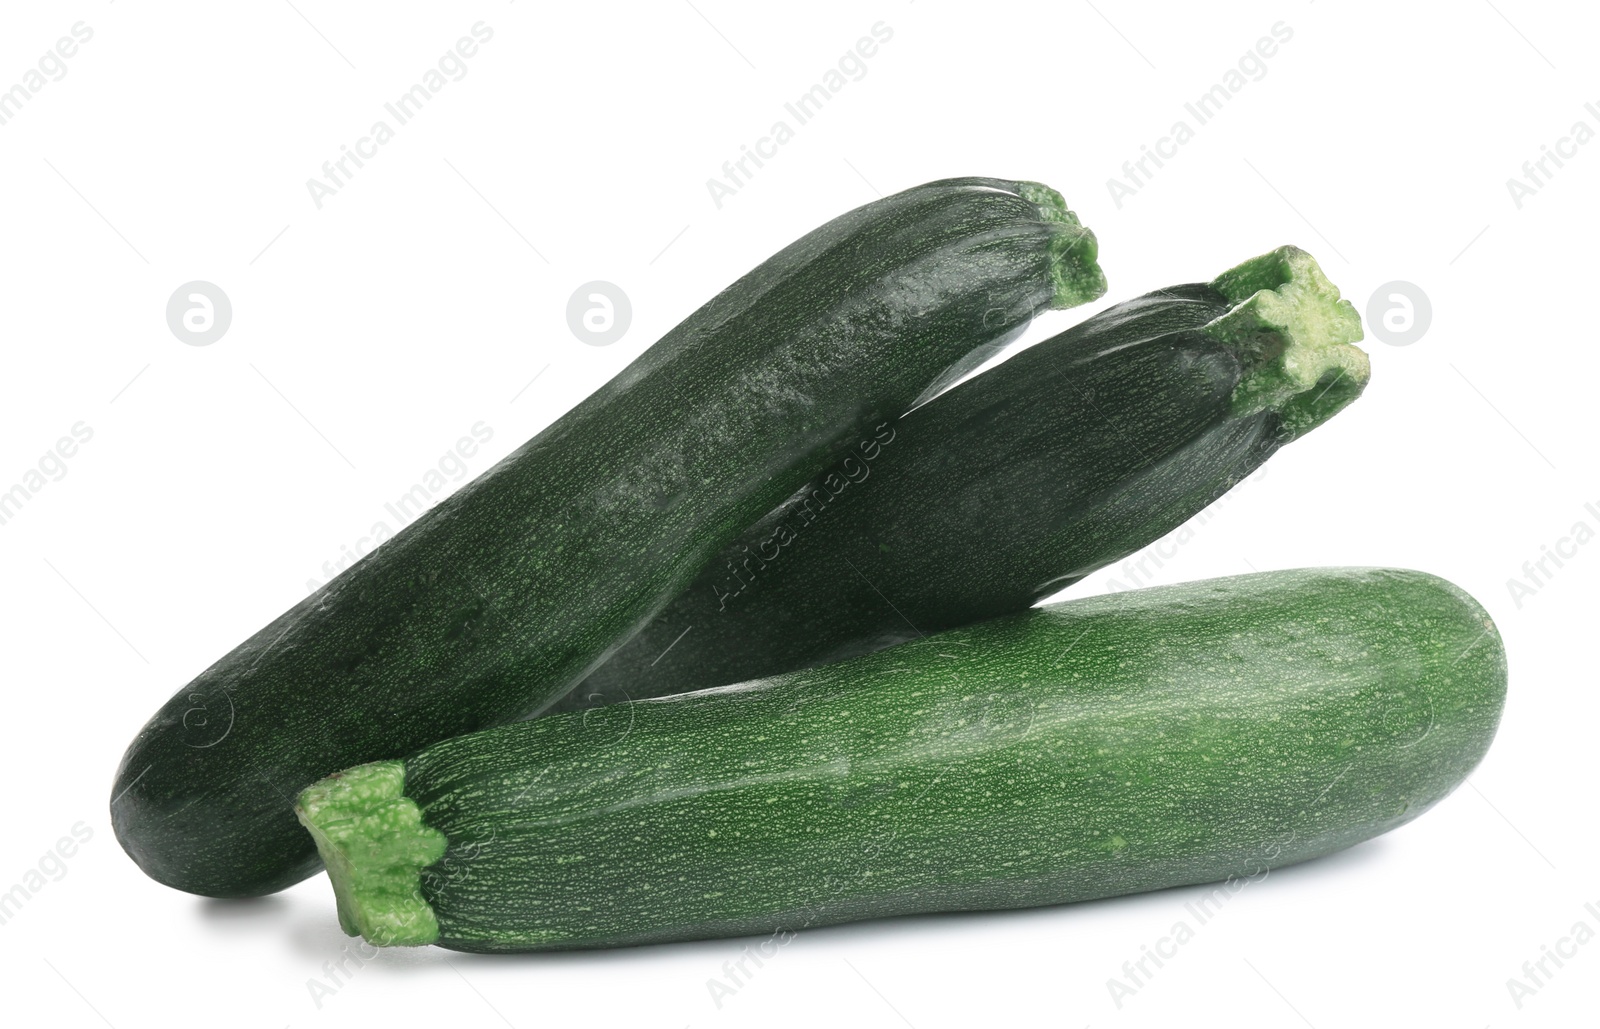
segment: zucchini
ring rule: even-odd
[[[1505,654],[1488,614],[1459,588],[1423,572],[1387,569],[1312,569],[1272,572],[1074,600],[955,630],[841,663],[733,686],[540,718],[438,743],[402,760],[371,763],[307,788],[296,809],[326,857],[342,927],[380,945],[433,943],[462,951],[506,951],[606,946],[761,933],[906,913],[1039,906],[1218,880],[1325,855],[1412,821],[1455,788],[1486,753],[1503,709]]]
[[[941,630],[1020,610],[1166,535],[1255,470],[1282,446],[1330,417],[1360,394],[1369,377],[1358,315],[1305,252],[1288,246],[1249,261],[1209,283],[1177,286],[1119,304],[975,377],[887,425],[840,465],[819,476],[721,550],[687,589],[556,706],[575,709],[736,682],[839,660]]]
[[[113,785],[111,815],[118,840],[145,872],[166,885],[210,896],[251,896],[284,888],[318,869],[317,851],[293,819],[292,798],[302,787],[340,768],[541,712],[682,589],[715,550],[821,468],[858,423],[904,410],[941,374],[1019,332],[1037,309],[1081,303],[1104,291],[1093,239],[1052,189],[1031,183],[969,178],[930,183],[866,205],[802,237],[697,310],[607,384],[526,444],[205,670],[158,711],[129,747]]]

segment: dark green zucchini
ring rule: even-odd
[[[344,928],[380,945],[434,943],[459,950],[500,951],[607,946],[779,931],[914,912],[1031,907],[1218,880],[1327,855],[1417,818],[1463,781],[1489,747],[1504,704],[1506,657],[1488,614],[1459,588],[1425,573],[1387,569],[1311,569],[1260,574],[1079,599],[949,632],[837,664],[735,686],[549,716],[435,744],[408,758],[365,765],[306,789],[297,811],[324,851]]]
[[[1211,283],[1176,286],[1117,305],[975,377],[880,429],[840,465],[814,479],[713,557],[693,584],[559,703],[556,709],[575,709],[751,679],[842,659],[941,630],[1020,610],[1166,535],[1259,467],[1282,446],[1330,417],[1358,396],[1369,377],[1357,314],[1304,251],[1286,247],[1248,262]]]
[[[861,207],[802,237],[700,308],[607,384],[522,447],[205,670],[158,711],[126,751],[112,793],[111,815],[119,842],[150,876],[175,888],[215,896],[252,896],[285,887],[317,870],[317,851],[295,822],[291,799],[302,787],[337,769],[536,713],[547,707],[682,589],[718,548],[825,465],[859,424],[902,411],[943,373],[1016,333],[1038,309],[1082,303],[1104,291],[1093,240],[1053,190],[1035,184],[969,177],[921,186]]]

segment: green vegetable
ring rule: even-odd
[[[1286,246],[1228,271],[1213,283],[1176,286],[1112,307],[884,425],[840,465],[813,480],[722,550],[669,606],[558,704],[559,711],[752,679],[842,659],[944,629],[1018,611],[1167,534],[1256,469],[1283,445],[1329,418],[1360,393],[1368,377],[1358,315],[1305,252]]]
[[[905,913],[1046,905],[1249,875],[1351,846],[1416,818],[1456,787],[1484,755],[1500,718],[1507,672],[1500,640],[1484,610],[1454,585],[1421,572],[1387,569],[1311,569],[1260,574],[1081,599],[963,628],[844,662],[741,685],[545,717],[439,743],[404,759],[364,765],[306,789],[297,810],[325,853],[344,928],[379,944],[424,944],[479,951],[592,947],[766,932]]]
[[[430,742],[539,713],[685,586],[716,549],[824,466],[860,422],[904,410],[935,378],[1015,334],[1039,308],[1080,304],[1104,291],[1093,239],[1051,189],[1035,184],[971,178],[932,183],[868,204],[815,230],[765,262],[690,316],[604,387],[504,460],[207,669],[159,710],[130,746],[113,786],[112,819],[120,843],[150,876],[182,890],[216,896],[247,896],[278,890],[317,870],[317,851],[294,821],[291,798],[305,785],[344,766],[413,750]]]

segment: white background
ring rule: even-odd
[[[1593,649],[1600,546],[1586,546],[1519,605],[1507,583],[1582,520],[1600,529],[1594,438],[1596,223],[1600,145],[1585,145],[1518,207],[1506,183],[1600,101],[1591,51],[1600,19],[1578,4],[1083,3],[637,4],[336,5],[323,0],[7,5],[0,31],[0,90],[10,86],[80,20],[94,36],[1,130],[0,490],[22,479],[76,422],[94,435],[0,532],[4,677],[0,891],[21,883],[76,822],[93,835],[0,929],[6,1021],[67,1026],[365,1024],[884,1025],[1572,1026],[1591,1019],[1600,997],[1600,941],[1586,944],[1518,1009],[1506,983],[1583,920],[1600,930],[1594,799],[1597,715]],[[1471,781],[1421,820],[1376,841],[1249,886],[1119,1009],[1105,983],[1182,919],[1196,888],[1047,910],[894,921],[805,932],[717,1006],[706,985],[749,941],[721,941],[600,953],[490,958],[427,949],[391,952],[337,981],[323,967],[345,947],[322,876],[257,902],[207,902],[154,884],[121,853],[107,822],[108,787],[124,746],[149,714],[192,675],[293,603],[478,421],[494,431],[469,473],[480,472],[612,375],[715,291],[804,231],[853,206],[923,181],[966,173],[1038,179],[1057,187],[1099,236],[1113,302],[1165,284],[1198,280],[1285,241],[1306,247],[1362,311],[1380,283],[1414,282],[1432,302],[1432,326],[1404,348],[1367,336],[1374,381],[1358,405],[1280,455],[1164,560],[1155,582],[1310,564],[1397,564],[1442,573],[1480,597],[1501,626],[1513,674],[1500,736]],[[830,103],[719,209],[706,186],[880,20],[894,35]],[[306,187],[481,19],[494,38],[320,210]],[[1117,204],[1107,184],[1280,21],[1294,36],[1149,182]],[[233,301],[233,325],[215,345],[185,346],[165,324],[164,305],[182,282],[216,282]],[[620,343],[589,347],[567,328],[567,297],[594,278],[627,290],[634,322]],[[1076,314],[1049,314],[1027,339],[1059,332]],[[1074,592],[1105,590],[1112,568]]]

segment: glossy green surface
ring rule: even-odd
[[[559,711],[737,682],[847,658],[931,633],[1020,610],[1168,534],[1254,471],[1290,439],[1317,425],[1354,399],[1366,382],[1365,355],[1347,343],[1361,334],[1355,312],[1304,252],[1288,246],[1246,262],[1210,283],[1175,286],[1119,304],[963,383],[873,434],[848,460],[816,478],[718,552],[688,588],[557,705]],[[1257,361],[1258,339],[1275,340],[1275,325],[1290,326],[1314,353],[1286,376],[1273,361]],[[1250,387],[1248,400],[1276,405],[1239,414],[1241,386]],[[1286,426],[1280,408],[1309,412],[1315,418]],[[1320,383],[1330,349],[1339,385]]]
[[[540,712],[684,587],[716,549],[811,476],[860,422],[905,409],[935,378],[975,350],[1010,337],[1040,308],[1082,301],[1103,291],[1092,239],[1053,192],[1033,184],[960,178],[914,188],[849,212],[787,247],[695,312],[607,384],[543,432],[212,665],[157,712],[126,752],[112,791],[112,822],[123,848],[155,879],[182,890],[217,896],[248,896],[278,890],[316,871],[317,853],[291,811],[291,798],[306,785],[342,767],[403,754],[432,741]]]
[[[1244,576],[1073,601],[946,633],[846,662],[743,685],[542,718],[436,744],[406,760],[405,792],[449,842],[444,858],[420,875],[420,890],[437,919],[439,945],[467,951],[589,947],[756,933],[905,913],[1046,905],[1253,874],[1344,848],[1415,819],[1459,784],[1489,748],[1503,705],[1507,666],[1499,638],[1483,609],[1452,584],[1420,572],[1386,569],[1311,569]]]

